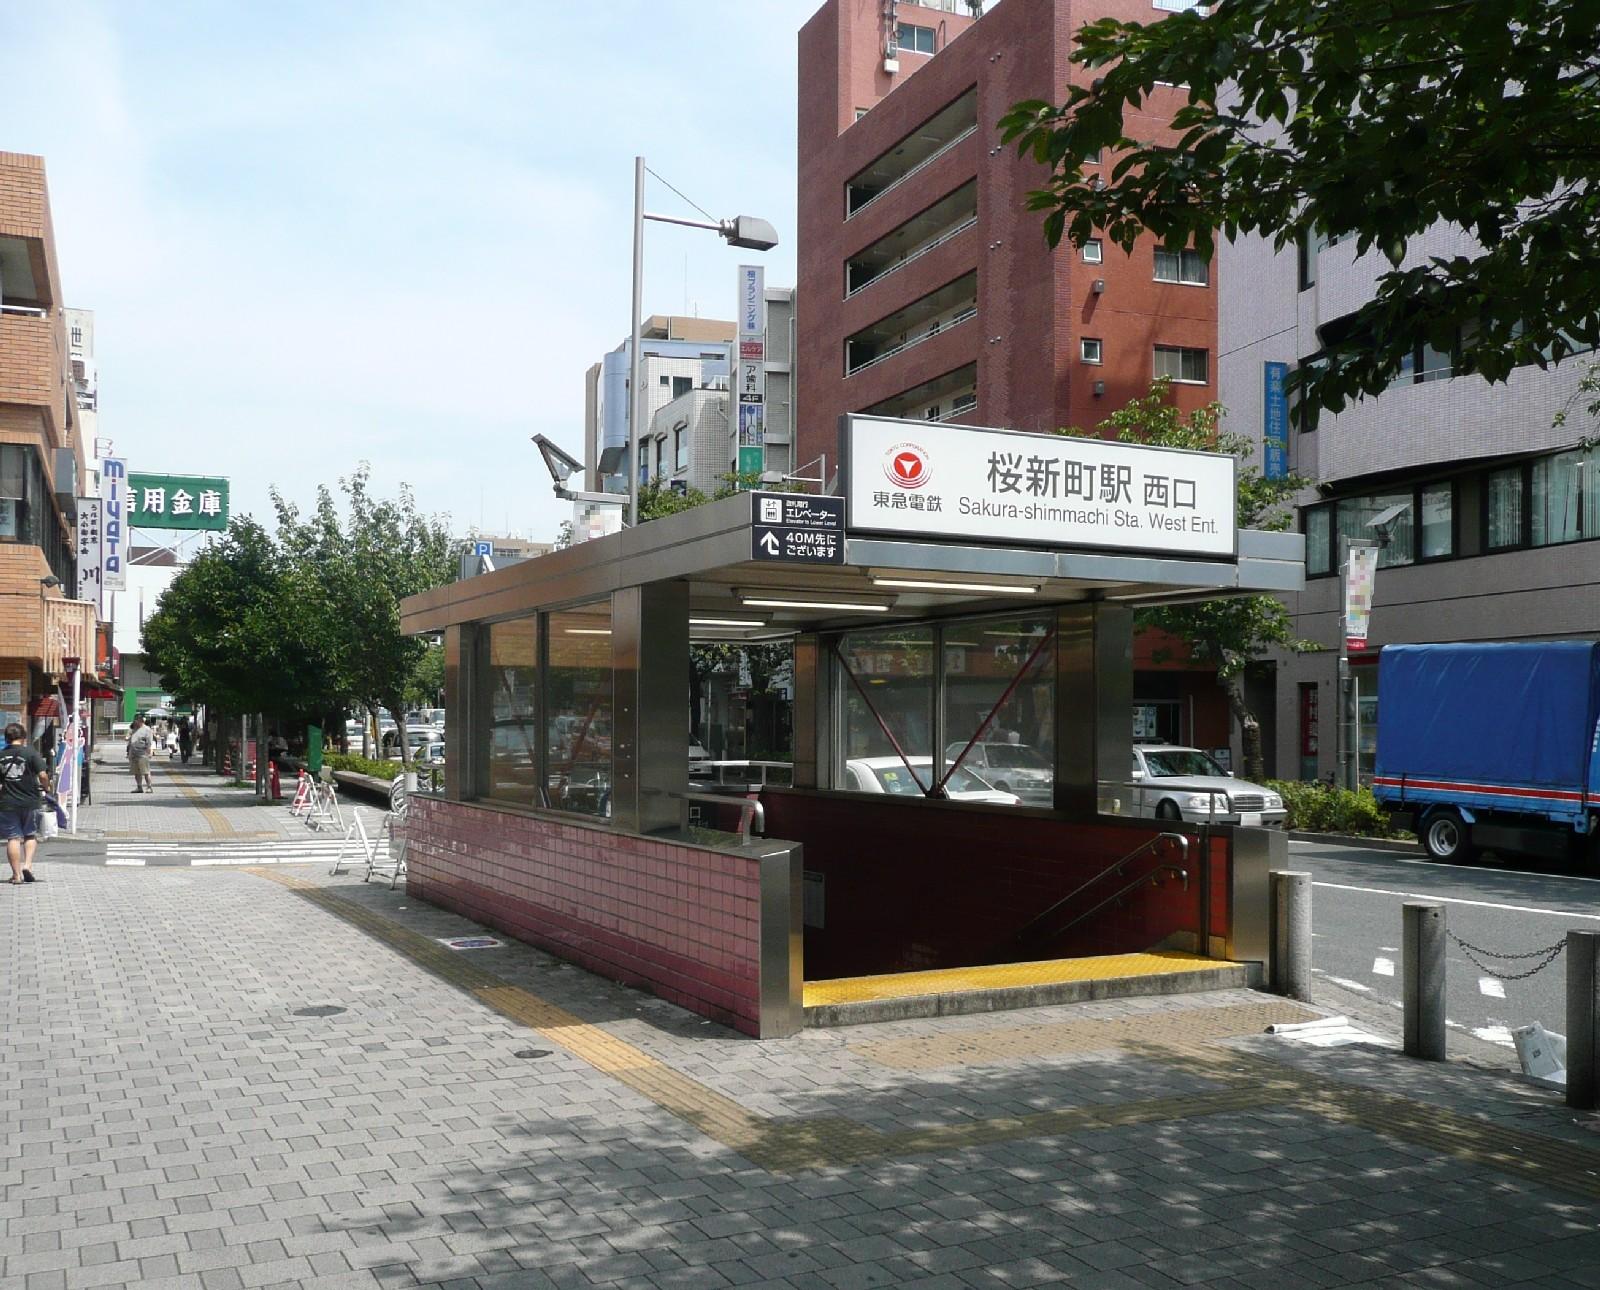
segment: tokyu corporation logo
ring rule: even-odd
[[[908,489],[920,488],[929,480],[930,468],[927,452],[921,446],[909,443],[902,443],[892,446],[885,455],[884,470],[889,480],[898,487]]]

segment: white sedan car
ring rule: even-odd
[[[908,771],[906,763],[897,756],[851,759],[846,762],[843,788],[850,791],[910,796],[925,796],[925,786],[932,781],[932,757],[910,757],[909,763],[916,773],[915,777]],[[998,790],[975,774],[961,767],[950,778],[945,790],[950,800],[1017,806],[1020,800],[1015,794]]]
[[[1281,796],[1265,787],[1237,779],[1200,749],[1169,745],[1134,745],[1132,770],[1134,815],[1192,823],[1209,823],[1283,828],[1287,815]]]

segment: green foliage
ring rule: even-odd
[[[1600,14],[1595,3],[1512,0],[1468,4],[1445,0],[1227,0],[1210,11],[1178,12],[1146,25],[1103,18],[1080,29],[1072,59],[1080,68],[1065,103],[1020,102],[999,123],[1003,136],[1046,168],[1045,185],[1029,197],[1051,245],[1101,237],[1126,249],[1147,229],[1169,244],[1212,250],[1216,235],[1260,234],[1280,249],[1315,239],[1349,241],[1355,254],[1377,249],[1390,263],[1376,294],[1328,344],[1329,363],[1291,374],[1309,407],[1333,410],[1385,388],[1420,341],[1447,348],[1463,332],[1463,364],[1498,382],[1519,364],[1547,362],[1600,341],[1600,276],[1593,259],[1600,228]],[[1457,254],[1422,258],[1412,242],[1439,223],[1464,228],[1472,237]],[[1175,100],[1176,143],[1152,139],[1148,118]],[[1085,170],[1085,162],[1103,148],[1108,164]],[[1158,85],[1187,87],[1187,100]]]
[[[395,500],[375,499],[368,490],[369,470],[365,464],[341,484],[349,520],[342,517],[328,488],[319,489],[316,507],[306,516],[274,494],[278,515],[276,538],[249,518],[234,519],[224,537],[204,550],[169,586],[143,628],[143,649],[163,685],[183,700],[205,702],[232,713],[264,713],[289,721],[316,720],[328,725],[356,706],[404,711],[407,692],[432,691],[442,666],[437,645],[399,633],[399,600],[451,580],[454,564],[450,538],[441,521],[418,515],[409,488]]]
[[[404,696],[406,707],[443,707],[444,677],[444,651],[442,645],[429,643],[409,682]]]
[[[638,498],[638,515],[640,524],[703,505],[710,500],[701,490],[690,488],[681,492],[673,490],[662,475],[657,477],[640,487]]]
[[[1267,780],[1266,786],[1282,795],[1288,813],[1287,828],[1298,830],[1370,837],[1389,837],[1397,835],[1388,816],[1369,789],[1364,787],[1353,791],[1315,782]]]
[[[354,754],[327,753],[324,757],[324,765],[331,770],[367,775],[389,782],[401,771],[401,763],[394,761],[372,759]]]

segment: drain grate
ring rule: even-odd
[[[534,1049],[524,1049],[513,1052],[513,1056],[518,1059],[539,1059],[547,1057],[551,1055],[552,1050]]]
[[[344,1007],[333,1005],[315,1005],[293,1011],[293,1015],[299,1017],[327,1017],[342,1014],[348,1010]]]

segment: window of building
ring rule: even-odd
[[[844,705],[843,739],[845,762],[840,782],[847,789],[921,795],[932,782],[935,631],[931,626],[848,633],[839,641],[839,654],[854,681],[841,677]],[[896,743],[913,765],[909,771],[897,754]],[[870,695],[870,708],[862,693]]]
[[[1333,573],[1332,539],[1332,507],[1327,504],[1306,509],[1303,516],[1303,526],[1306,542],[1306,567],[1308,575]]]
[[[936,32],[934,28],[904,23],[900,23],[897,27],[896,43],[899,50],[931,55],[936,52]]]
[[[1158,248],[1155,252],[1154,277],[1156,281],[1205,286],[1209,283],[1208,261],[1195,249]]]
[[[676,472],[688,469],[688,437],[686,425],[679,425],[673,430],[674,453],[674,468]]]
[[[543,805],[539,793],[537,705],[538,683],[538,620],[536,615],[488,625],[483,634],[484,648],[483,659],[487,714],[487,750],[482,791],[491,799],[527,806]]]
[[[1415,564],[1415,499],[1411,491],[1339,499],[1335,507],[1336,536],[1349,539],[1372,540],[1382,537],[1370,522],[1378,516],[1396,507],[1404,507],[1402,514],[1387,524],[1388,542],[1379,549],[1378,568],[1385,568]]]
[[[1421,527],[1420,557],[1425,560],[1453,556],[1455,547],[1454,500],[1454,486],[1449,480],[1423,485],[1419,492]]]
[[[855,109],[855,119],[858,121],[863,118],[868,114],[869,110],[868,108],[861,108],[859,107]]]
[[[1179,383],[1205,384],[1208,379],[1208,351],[1204,349],[1164,346],[1156,346],[1154,350],[1154,376],[1158,378],[1164,377]]]
[[[549,804],[551,808],[604,818],[610,815],[613,768],[613,691],[610,601],[605,600],[546,615],[548,661],[545,680],[545,734]]]
[[[1521,465],[1490,472],[1485,479],[1485,549],[1492,551],[1520,546],[1525,543],[1525,473]]]
[[[75,325],[71,328],[70,337],[70,343],[74,346],[82,346],[83,333],[80,326]]]
[[[654,442],[655,463],[654,468],[654,477],[659,478],[664,474],[664,462],[665,440],[664,436],[657,438]]]
[[[659,377],[659,384],[663,386],[670,386],[671,382],[671,377],[664,374]]]
[[[1298,263],[1299,289],[1303,291],[1316,284],[1317,277],[1317,259],[1321,250],[1337,244],[1337,239],[1329,237],[1318,229],[1303,230],[1297,245],[1298,249]]]
[[[1171,12],[1182,12],[1192,10],[1205,10],[1207,6],[1204,0],[1152,0],[1152,7],[1156,9]]]
[[[693,378],[688,376],[672,376],[672,397],[676,399],[692,391],[694,385]]]
[[[1101,364],[1103,360],[1103,347],[1101,338],[1081,338],[1080,347],[1081,360],[1085,363],[1094,364]]]
[[[1101,239],[1087,239],[1081,249],[1081,255],[1084,262],[1091,263],[1101,263],[1103,259],[1103,251]]]

